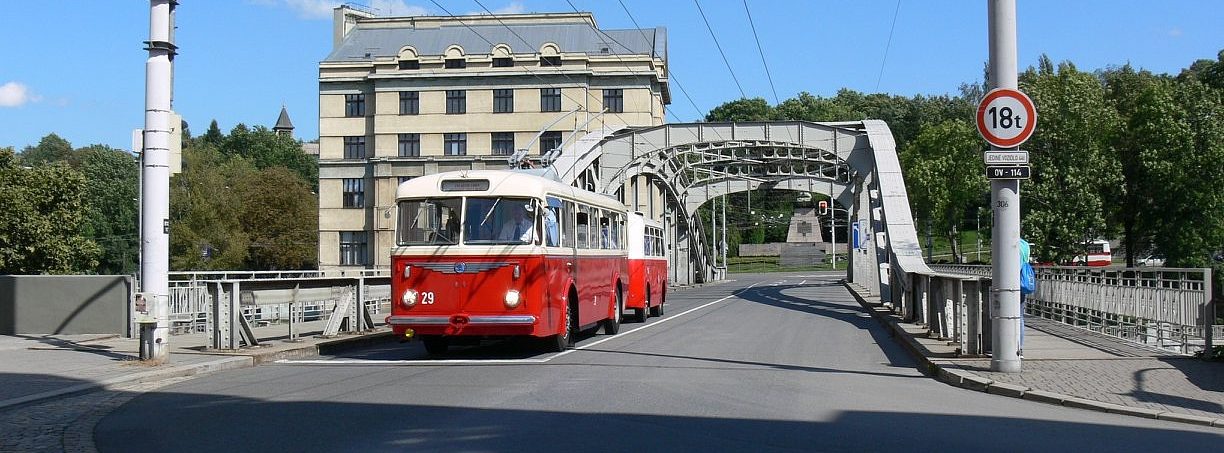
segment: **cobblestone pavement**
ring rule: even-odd
[[[96,391],[8,409],[0,412],[0,452],[43,453],[96,453],[93,439],[94,426],[104,417],[112,411],[142,393],[187,380],[193,377],[178,377],[151,382],[122,385],[112,389]]]
[[[971,372],[990,380],[1097,401],[1127,406],[1224,419],[1224,363],[1203,361],[1161,350],[1119,340],[1096,333],[1044,320],[1029,320],[1029,339],[1046,349],[1030,351],[1026,347],[1026,359],[1021,373],[991,373],[989,359],[954,359],[942,361],[952,367]],[[1073,347],[1080,348],[1080,352],[1071,355],[1065,351]]]

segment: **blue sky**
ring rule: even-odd
[[[747,1],[774,81],[771,89],[741,0],[699,0],[746,96],[785,100],[803,91],[829,96],[841,88],[903,95],[956,93],[960,83],[979,81],[987,57],[986,0]],[[20,149],[55,131],[78,147],[97,143],[129,149],[131,130],[143,124],[145,41],[148,37],[148,2],[136,0],[66,0],[48,1],[6,1],[0,20],[0,145]],[[331,9],[336,0],[183,0],[179,6],[174,108],[188,121],[194,135],[202,134],[214,118],[225,132],[239,123],[272,126],[282,105],[287,107],[301,139],[317,138],[317,63],[331,51]],[[1197,59],[1214,59],[1224,43],[1224,2],[1209,0],[1140,1],[1136,0],[1017,0],[1020,68],[1032,66],[1043,52],[1056,61],[1070,60],[1085,71],[1127,63],[1156,72],[1175,73]],[[692,0],[621,0],[641,27],[665,26],[668,30],[673,99],[668,116],[670,121],[694,121],[719,104],[741,96]],[[633,28],[633,22],[616,0],[569,0],[580,10],[593,12],[600,28]],[[479,0],[497,12],[572,12],[565,0]],[[430,0],[366,0],[358,2],[379,9],[384,15],[443,14]],[[454,14],[483,12],[475,0],[437,0]]]

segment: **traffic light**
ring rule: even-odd
[[[829,210],[828,201],[822,200],[818,202],[818,211],[819,215],[827,215]]]

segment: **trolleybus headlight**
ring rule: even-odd
[[[406,308],[412,308],[417,302],[418,292],[412,289],[407,289],[403,294],[401,301],[402,305]]]
[[[516,290],[508,290],[505,296],[505,304],[507,308],[514,308],[518,306],[520,302],[520,293]]]

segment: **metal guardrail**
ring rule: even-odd
[[[365,331],[378,325],[374,315],[390,311],[390,278],[384,270],[381,276],[367,272],[352,273],[348,276],[330,276],[312,271],[263,273],[242,272],[200,273],[191,274],[192,278],[172,281],[170,289],[170,316],[173,333],[210,332],[210,347],[217,349],[237,349],[243,346],[254,346],[270,338],[283,338],[293,342],[304,334],[336,335],[340,332]],[[207,277],[239,277],[211,279]],[[283,325],[284,329],[268,328]]]
[[[913,273],[908,277],[909,285],[900,296],[900,304],[893,304],[893,308],[906,320],[927,327],[929,337],[955,341],[958,346],[958,355],[973,356],[985,354],[990,348],[990,321],[987,301],[989,300],[989,278],[971,274],[933,270],[928,273]]]
[[[1171,268],[1149,267],[1141,268],[1040,266],[1034,268],[1037,280],[1036,292],[1026,297],[1026,313],[1128,340],[1159,347],[1187,354],[1210,348],[1224,330],[1224,326],[1214,324],[1211,288],[1211,268]],[[939,269],[951,272],[989,276],[992,269],[988,266],[940,265]]]

